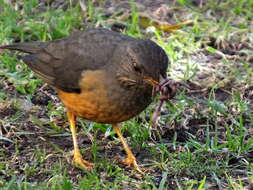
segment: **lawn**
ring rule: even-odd
[[[78,119],[78,139],[82,154],[88,160],[95,163],[95,168],[91,172],[74,166],[72,161],[73,153],[72,139],[64,108],[53,88],[43,83],[19,58],[23,54],[16,52],[0,51],[0,190],[7,190],[54,190],[123,189],[182,190],[253,189],[253,129],[253,20],[253,0],[194,0],[190,1],[182,0],[124,0],[120,1],[110,0],[65,0],[22,0],[18,1],[0,0],[0,44],[28,41],[47,41],[61,38],[75,31],[95,27],[102,27],[117,31],[138,38],[150,38],[164,48],[170,60],[168,71],[169,78],[186,84],[178,88],[175,98],[163,106],[157,129],[151,127],[151,116],[158,102],[158,98],[143,112],[135,118],[123,123],[121,128],[141,167],[147,169],[144,175],[121,164],[119,160],[125,157],[125,153],[117,136],[110,126]]]

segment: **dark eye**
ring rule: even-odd
[[[141,68],[137,66],[134,66],[133,68],[135,72],[140,73],[142,73]]]

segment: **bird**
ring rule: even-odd
[[[92,170],[95,164],[84,159],[80,151],[77,140],[76,119],[81,118],[98,123],[111,124],[122,144],[127,156],[122,162],[127,166],[135,168],[139,173],[144,171],[138,164],[136,158],[129,147],[120,129],[121,123],[134,117],[141,113],[152,101],[152,88],[159,86],[160,81],[167,77],[167,69],[169,64],[169,60],[165,51],[153,41],[149,39],[139,39],[117,32],[102,28],[89,28],[91,29],[82,30],[75,32],[64,38],[43,42],[36,41],[15,43],[8,45],[0,46],[0,49],[14,50],[26,53],[21,59],[36,75],[44,80],[44,82],[55,88],[60,99],[65,106],[72,136],[74,149],[74,154],[73,159],[75,164],[85,169]]]

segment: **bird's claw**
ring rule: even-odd
[[[75,155],[74,158],[74,163],[82,168],[84,168],[90,171],[93,169],[94,164],[89,162],[85,160],[80,156],[79,155]]]
[[[126,159],[122,160],[122,164],[123,164],[129,167],[133,167],[139,172],[143,174],[144,174],[144,170],[140,168],[138,164],[137,163],[135,158],[127,157]]]

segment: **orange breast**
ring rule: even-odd
[[[113,92],[108,92],[108,77],[103,71],[99,70],[100,71],[87,71],[83,73],[82,81],[81,79],[80,84],[82,90],[80,94],[74,93],[68,93],[58,89],[58,94],[60,98],[68,110],[72,111],[76,116],[89,120],[101,123],[117,123],[129,119],[134,116],[131,114],[126,114],[120,107],[111,97],[110,94]]]

